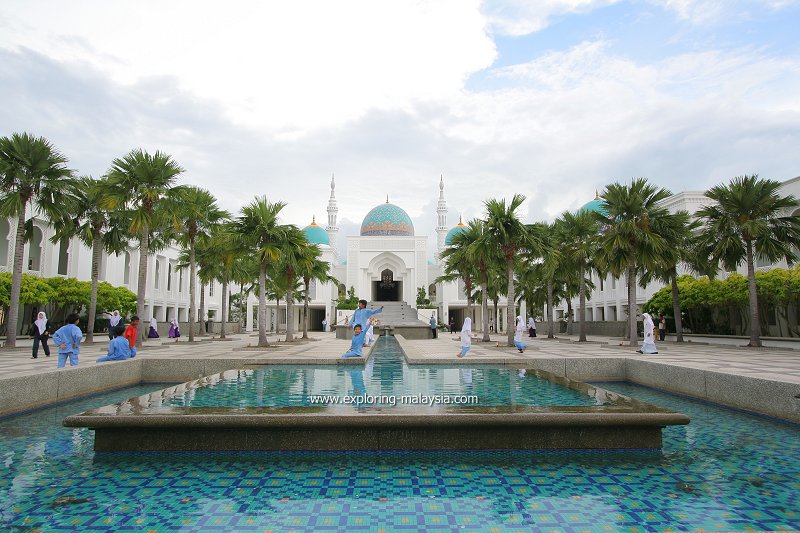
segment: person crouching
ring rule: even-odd
[[[124,338],[125,326],[116,326],[113,332],[115,336],[109,343],[108,355],[96,359],[96,362],[115,361],[131,359],[134,355],[131,350],[128,339]]]
[[[363,348],[366,332],[362,331],[362,325],[357,323],[354,326],[352,343],[349,351],[341,355],[342,358],[357,357],[361,357],[363,354]]]

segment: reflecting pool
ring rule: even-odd
[[[664,452],[355,452],[94,454],[90,430],[61,427],[64,416],[150,392],[161,387],[137,387],[0,421],[0,530],[21,531],[267,531],[387,531],[424,529],[428,531],[694,531],[800,530],[800,427],[630,385],[613,383],[603,387],[689,415],[692,424],[664,429]]]

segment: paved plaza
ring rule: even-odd
[[[493,334],[489,343],[474,341],[468,356],[462,361],[455,356],[459,351],[458,334],[441,333],[438,339],[405,341],[404,345],[410,364],[473,364],[522,363],[535,359],[584,358],[624,358],[653,361],[680,367],[740,375],[800,385],[800,351],[773,348],[755,349],[732,346],[689,343],[659,342],[659,355],[638,355],[633,347],[622,345],[622,340],[605,337],[590,337],[590,343],[577,343],[575,337],[561,336],[554,341],[543,338],[526,339],[529,348],[522,355],[513,347],[504,346],[506,335]],[[176,341],[169,339],[147,340],[137,357],[181,360],[212,359],[242,359],[248,362],[333,364],[341,362],[338,357],[349,349],[350,341],[337,339],[333,333],[311,332],[308,339],[289,343],[283,342],[284,335],[268,335],[270,348],[257,348],[258,334],[254,333],[229,335],[229,340],[220,340],[215,337],[199,337],[191,344],[185,337]],[[56,350],[51,346],[52,356],[48,358],[40,351],[38,359],[31,359],[30,341],[22,340],[14,350],[0,350],[0,380],[55,370],[57,365]],[[106,353],[107,343],[102,335],[99,342],[81,347],[80,366],[109,365],[114,362],[96,363],[95,359]]]

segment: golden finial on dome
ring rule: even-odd
[[[596,188],[596,194],[595,199],[600,199],[600,196],[598,191]]]
[[[386,200],[387,205],[389,202],[388,194],[387,193]]]

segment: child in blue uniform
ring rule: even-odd
[[[68,358],[71,366],[78,366],[78,356],[80,352],[80,345],[83,336],[82,332],[78,326],[79,318],[77,314],[73,313],[67,316],[65,325],[60,328],[54,333],[52,338],[58,349],[58,368],[64,368]]]
[[[124,360],[134,357],[130,348],[128,339],[124,338],[125,326],[117,326],[114,330],[115,338],[110,341],[108,353],[106,356],[96,359],[96,362]]]
[[[341,356],[342,358],[357,357],[363,356],[363,346],[366,333],[360,324],[355,324],[354,329],[354,333],[351,345],[350,350]]]

